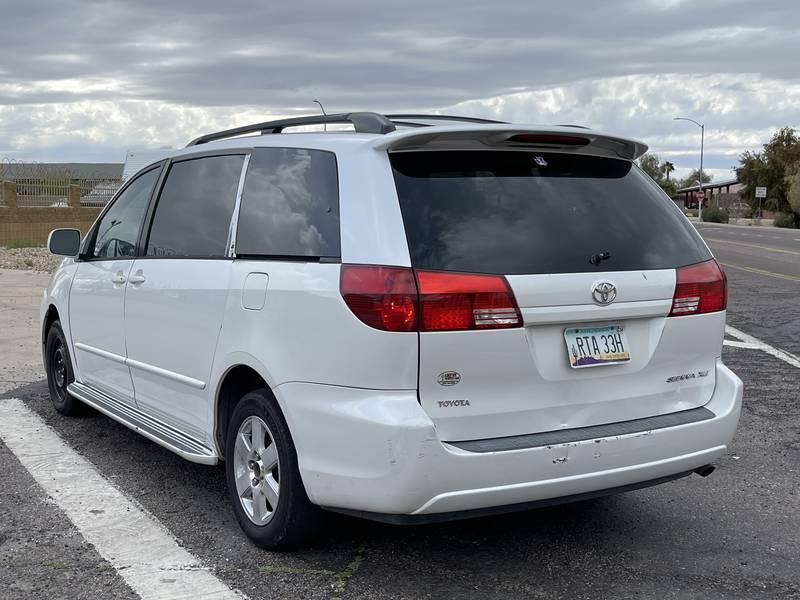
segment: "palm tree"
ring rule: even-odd
[[[665,173],[666,179],[668,182],[670,179],[670,173],[674,171],[675,169],[674,164],[668,161],[665,161],[664,164],[663,168]]]

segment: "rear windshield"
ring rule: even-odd
[[[676,207],[649,178],[629,161],[562,153],[538,153],[527,151],[433,151],[397,153],[390,155],[413,266],[428,269],[507,274],[531,274],[662,269],[679,267],[709,259],[710,255],[698,235]]]

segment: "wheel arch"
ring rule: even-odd
[[[57,307],[51,302],[48,307],[43,322],[41,336],[42,346],[46,343],[48,333],[51,326],[56,320],[61,321]]]
[[[265,368],[250,355],[238,355],[231,358],[219,377],[214,397],[213,416],[213,440],[216,446],[218,456],[224,460],[225,437],[230,417],[239,399],[247,393],[257,389],[264,389],[272,396],[285,419],[286,414],[274,391],[274,382]]]

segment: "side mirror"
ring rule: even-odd
[[[49,251],[53,254],[70,257],[77,257],[80,250],[80,231],[76,229],[55,229],[49,234],[47,246]]]

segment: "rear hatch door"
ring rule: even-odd
[[[670,317],[677,268],[708,260],[712,257],[699,235],[664,193],[630,160],[558,150],[536,149],[471,150],[399,151],[390,154],[413,267],[417,273],[425,321],[425,273],[481,273],[505,278],[518,304],[521,321],[517,326],[425,331],[420,332],[419,394],[422,405],[434,421],[442,440],[456,441],[507,436],[605,424],[690,409],[707,403],[714,388],[714,362],[721,345],[724,313],[691,317]]]

